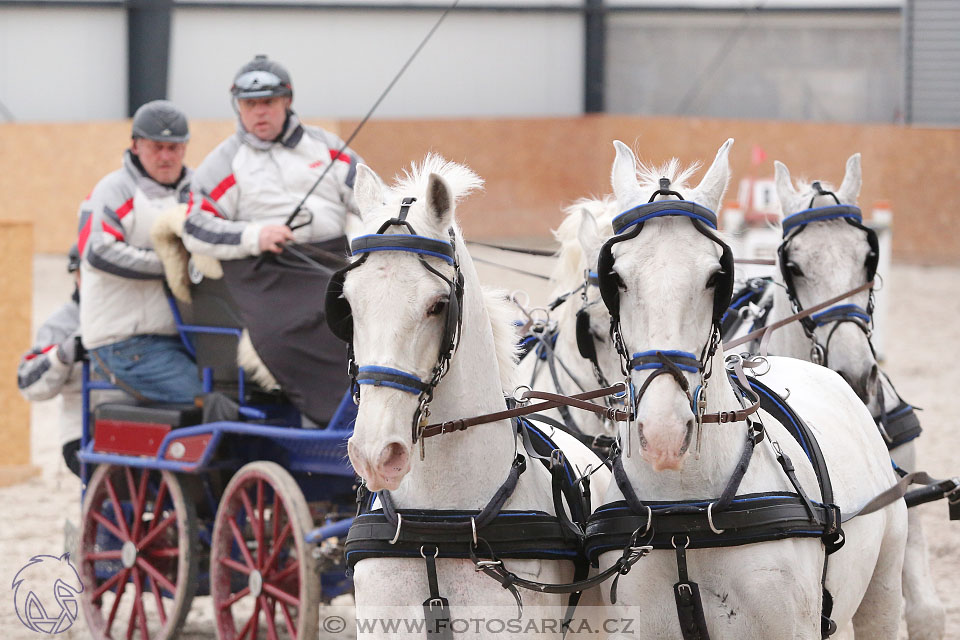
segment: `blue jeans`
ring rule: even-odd
[[[140,335],[118,342],[93,349],[91,360],[97,373],[121,387],[128,386],[149,400],[170,403],[193,403],[195,397],[202,394],[202,386],[199,380],[197,367],[178,336],[152,335]],[[104,371],[100,361],[109,370]]]

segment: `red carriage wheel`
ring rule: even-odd
[[[245,465],[237,472],[226,487],[216,514],[210,558],[210,584],[218,639],[223,640],[255,640],[263,630],[266,638],[314,639],[318,636],[319,578],[316,574],[313,547],[303,538],[313,525],[308,505],[299,486],[290,474],[276,463],[260,461]]]
[[[172,472],[101,464],[94,473],[87,488],[82,514],[77,563],[84,589],[80,597],[90,634],[97,640],[108,638],[138,638],[142,640],[168,640],[176,637],[183,624],[196,588],[197,556],[197,526],[193,504],[186,498],[182,481]]]

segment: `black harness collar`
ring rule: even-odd
[[[799,300],[789,266],[789,243],[810,224],[815,222],[840,219],[866,233],[870,249],[866,263],[867,283],[874,280],[879,258],[879,245],[876,232],[862,223],[862,213],[858,207],[841,204],[837,196],[832,192],[824,190],[818,181],[811,184],[816,193],[811,199],[807,209],[786,217],[782,223],[783,240],[777,249],[779,267],[788,297],[795,313],[803,311]],[[800,319],[801,326],[811,343],[811,361],[827,366],[830,340],[841,323],[854,323],[866,336],[872,352],[873,346],[870,340],[873,324],[874,294],[871,288],[866,310],[854,304],[836,305],[819,313]],[[818,195],[830,195],[837,204],[823,207],[812,208],[814,198]],[[815,334],[816,328],[834,323],[825,342],[821,344]]]
[[[676,549],[680,581],[673,586],[684,639],[709,638],[696,583],[688,580],[685,550],[733,546],[794,537],[820,537],[828,555],[839,549],[844,543],[840,510],[833,502],[832,486],[824,459],[812,432],[783,399],[754,378],[749,378],[750,390],[741,388],[736,378],[730,377],[731,382],[741,395],[748,391],[760,396],[762,408],[783,424],[803,448],[815,470],[821,490],[821,502],[811,501],[797,479],[791,459],[773,442],[778,461],[796,492],[772,492],[735,495],[749,464],[754,449],[764,436],[763,424],[750,423],[741,459],[721,496],[717,499],[668,502],[642,502],[634,491],[622,467],[621,458],[614,462],[614,477],[625,499],[601,506],[588,520],[584,548],[589,561],[597,567],[599,555],[622,548],[631,541],[639,540],[655,549]],[[835,631],[837,625],[831,620],[832,600],[824,585],[824,607],[821,623],[822,636],[826,638]],[[615,582],[611,587],[611,602],[616,602]],[[826,577],[826,558],[822,578]]]

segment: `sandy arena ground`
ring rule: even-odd
[[[925,430],[919,441],[919,465],[938,478],[960,473],[958,419],[951,404],[960,385],[960,322],[960,268],[932,268],[896,265],[886,279],[891,305],[886,333],[886,370],[905,399],[925,410],[919,415]],[[7,640],[37,638],[16,619],[10,587],[14,574],[34,555],[63,553],[65,521],[78,524],[80,485],[61,460],[57,431],[57,407],[53,401],[34,405],[32,416],[33,463],[43,468],[42,476],[17,486],[0,488],[0,582],[7,590],[0,600],[0,638]],[[947,609],[947,639],[960,637],[960,522],[949,522],[944,501],[918,507],[923,515],[934,581]],[[60,256],[37,256],[34,265],[33,325],[37,325],[69,297],[72,286],[64,268],[66,260]],[[542,282],[498,268],[480,266],[484,282],[529,290],[534,302],[542,302],[545,294]],[[210,598],[195,598],[182,639],[214,639]],[[350,621],[350,596],[321,609],[321,618],[338,614]],[[534,258],[509,258],[512,264],[546,273],[550,262]],[[89,637],[82,619],[58,637],[76,639]],[[492,250],[477,250],[476,255],[492,259],[504,259]],[[353,637],[353,633],[322,637]]]

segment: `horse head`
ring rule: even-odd
[[[775,161],[777,191],[781,203],[785,236],[778,258],[780,275],[795,306],[807,308],[856,288],[872,279],[876,268],[877,248],[874,233],[863,226],[856,205],[862,182],[860,156],[859,152],[848,159],[842,184],[834,192],[828,183],[818,182],[793,184],[787,166]],[[861,291],[826,311],[813,315],[805,328],[814,344],[813,359],[837,371],[850,385],[865,403],[870,404],[876,396],[879,370],[870,340],[872,291]]]
[[[622,213],[612,222],[616,234],[601,248],[598,265],[603,299],[611,313],[611,336],[622,354],[638,397],[632,433],[624,445],[635,447],[654,470],[681,469],[697,419],[691,403],[702,380],[702,369],[712,357],[716,347],[715,310],[729,303],[729,286],[732,281],[732,258],[717,241],[715,216],[704,208],[716,210],[726,188],[730,172],[728,158],[732,138],[722,145],[697,188],[688,189],[686,183],[698,166],[681,171],[676,160],[657,170],[641,165],[638,172],[636,157],[626,145],[615,140],[616,156],[612,170],[612,186]],[[649,205],[659,200],[682,200],[676,207]],[[710,230],[703,225],[713,216]],[[715,294],[726,299],[715,304]]]

